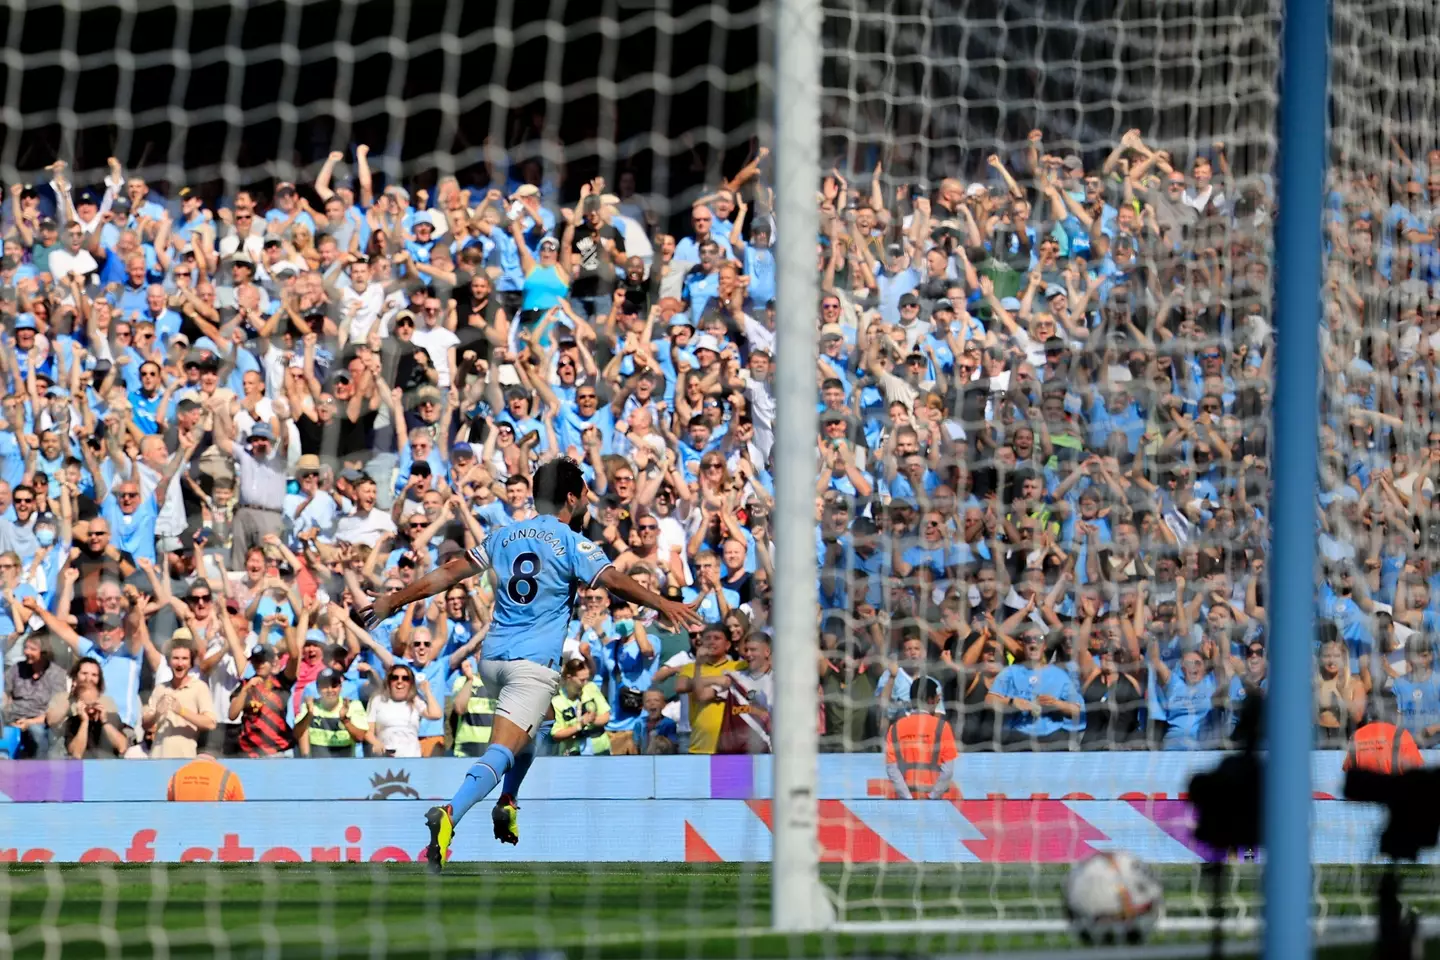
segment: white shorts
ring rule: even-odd
[[[497,691],[495,714],[517,725],[529,735],[534,736],[544,718],[560,685],[560,674],[547,666],[524,660],[481,660],[480,677],[490,689]]]

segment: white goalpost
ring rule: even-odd
[[[813,372],[817,351],[813,316],[819,293],[812,245],[806,239],[819,233],[814,197],[815,172],[820,168],[820,131],[821,5],[819,0],[773,0],[776,215],[779,243],[777,253],[777,354],[775,447],[776,576],[777,588],[773,610],[776,695],[773,746],[774,756],[772,922],[777,931],[802,932],[823,929],[834,920],[834,909],[819,876],[816,697],[815,670],[819,649],[815,627],[817,567],[814,543],[814,496],[813,451],[818,433],[814,407]]]

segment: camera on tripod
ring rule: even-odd
[[[1399,864],[1418,860],[1422,853],[1440,843],[1440,805],[1433,799],[1440,794],[1440,768],[1406,768],[1405,758],[1413,752],[1413,762],[1419,762],[1412,742],[1407,753],[1399,749],[1405,732],[1391,724],[1372,743],[1394,747],[1385,751],[1385,772],[1365,768],[1363,762],[1347,770],[1344,792],[1345,800],[1382,804],[1389,814],[1379,840],[1379,853],[1390,861],[1377,889],[1379,929],[1377,939],[1377,957],[1404,958],[1419,956],[1418,916],[1402,904]],[[1197,816],[1195,838],[1222,855],[1207,866],[1212,885],[1216,956],[1220,955],[1224,858],[1233,852],[1256,849],[1262,845],[1261,698],[1248,698],[1234,736],[1240,751],[1225,758],[1214,770],[1196,775],[1190,783],[1190,797]]]
[[[1379,925],[1377,956],[1403,958],[1420,956],[1421,941],[1418,936],[1418,916],[1414,910],[1405,908],[1400,898],[1401,890],[1399,862],[1415,862],[1425,850],[1435,847],[1440,839],[1440,806],[1433,801],[1440,784],[1440,769],[1422,768],[1396,773],[1381,773],[1354,768],[1347,772],[1344,794],[1346,800],[1383,804],[1388,812],[1388,819],[1380,838],[1379,852],[1390,859],[1377,893]]]

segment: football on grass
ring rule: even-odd
[[[1077,937],[1086,944],[1116,944],[1139,943],[1149,934],[1163,910],[1163,890],[1159,882],[1146,864],[1126,852],[1107,852],[1093,855],[1076,864],[1069,873],[1063,893],[1066,914]]]

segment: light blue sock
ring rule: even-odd
[[[515,760],[513,753],[507,747],[492,743],[484,754],[470,769],[450,804],[453,820],[458,823],[469,810],[495,788]]]
[[[520,786],[534,761],[536,754],[533,742],[517,757],[504,775],[501,794],[517,797]]]

